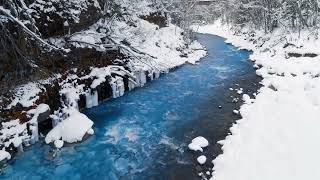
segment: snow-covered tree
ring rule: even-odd
[[[274,30],[274,28],[281,26],[287,28],[295,30],[300,30],[304,28],[310,28],[312,27],[317,28],[319,23],[319,10],[320,0],[223,0],[219,1],[216,1],[211,7],[212,14],[218,15],[226,22],[242,26],[248,26],[257,29],[264,29],[266,33]]]

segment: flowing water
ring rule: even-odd
[[[136,89],[119,98],[106,101],[96,107],[86,110],[84,113],[95,122],[94,129],[96,134],[82,143],[69,145],[58,152],[58,157],[51,161],[44,159],[51,147],[42,143],[35,144],[30,150],[17,156],[14,162],[1,172],[0,179],[26,179],[30,180],[43,179],[104,179],[108,180],[119,179],[127,180],[160,179],[170,179],[179,180],[198,179],[198,172],[207,172],[212,166],[211,160],[221,152],[220,147],[216,142],[224,138],[228,133],[229,128],[235,120],[240,118],[239,115],[233,114],[232,110],[240,108],[241,102],[236,103],[231,101],[242,96],[228,88],[238,89],[243,88],[244,93],[251,94],[257,91],[260,79],[256,76],[253,63],[248,60],[250,52],[243,50],[238,50],[233,46],[225,43],[221,37],[203,34],[197,34],[198,39],[208,49],[208,56],[204,58],[196,65],[185,65],[167,74],[163,75],[157,80],[148,83],[145,87]],[[197,136],[203,136],[209,140],[210,145],[203,153],[188,151],[187,144]],[[208,159],[206,164],[201,166],[197,164],[196,157],[204,153]]]

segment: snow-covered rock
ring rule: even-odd
[[[39,116],[43,116],[42,115],[50,110],[49,106],[46,104],[40,104],[34,109],[27,111],[27,115],[30,119],[31,118],[28,122],[21,124],[19,120],[14,120],[7,122],[2,122],[1,124],[2,128],[0,131],[0,139],[9,139],[6,141],[0,141],[0,143],[5,146],[3,147],[8,147],[12,144],[19,152],[23,152],[23,148],[24,146],[28,146],[38,141],[39,140],[38,123]],[[29,126],[29,131],[27,127],[27,126]]]
[[[242,98],[244,102],[244,103],[249,104],[253,102],[253,98],[252,100],[249,95],[245,94],[244,93]]]
[[[199,136],[199,137],[194,138],[190,144],[188,146],[189,149],[195,151],[199,151],[203,152],[203,148],[207,147],[209,144],[208,140],[207,140],[203,137]]]
[[[238,91],[237,89],[237,94],[241,95],[243,92],[242,88],[241,90],[240,88]]]
[[[207,159],[206,156],[202,155],[198,157],[197,160],[200,165],[201,165],[205,164]]]
[[[93,122],[85,115],[75,110],[74,110],[67,119],[66,119],[61,122],[50,131],[47,135],[45,139],[46,144],[53,142],[57,140],[61,140],[70,143],[78,142],[82,140],[85,134],[92,128]]]
[[[37,82],[30,82],[26,84],[20,86],[14,89],[14,96],[10,104],[5,108],[8,109],[9,109],[17,105],[18,104],[22,105],[24,107],[29,107],[34,105],[35,103],[39,98],[39,93],[41,93],[44,89],[44,85],[49,84],[56,78],[58,77],[58,75],[54,75],[57,77],[53,77],[45,80],[41,80]]]
[[[94,134],[94,130],[92,128],[88,130],[87,133],[87,134],[92,135]]]
[[[38,141],[39,141],[39,130],[38,123],[39,119],[38,119],[40,115],[42,115],[44,113],[48,113],[48,116],[50,112],[50,108],[49,105],[45,104],[39,104],[36,109],[29,110],[27,113],[29,114],[27,115],[31,115],[33,116],[31,120],[28,122],[30,126],[30,130],[32,131],[31,139],[30,141],[32,144]]]
[[[55,147],[59,149],[63,147],[64,143],[64,141],[60,140],[55,140],[54,143]]]
[[[0,162],[6,159],[6,160],[10,160],[11,158],[10,152],[9,154],[8,152],[4,150],[0,150]]]
[[[237,110],[233,110],[234,115],[235,114],[239,114],[239,111]]]

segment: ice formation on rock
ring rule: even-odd
[[[86,93],[86,108],[90,108],[98,105],[98,93],[97,91],[93,91],[93,92]]]

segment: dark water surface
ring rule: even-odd
[[[136,89],[119,98],[107,101],[85,112],[95,123],[94,128],[96,134],[81,144],[69,145],[61,150],[57,158],[51,161],[43,159],[50,147],[39,142],[28,151],[18,156],[13,164],[6,168],[0,177],[0,179],[26,179],[30,180],[43,179],[101,179],[112,180],[121,179],[125,180],[164,179],[184,180],[193,179],[198,179],[197,172],[205,172],[212,167],[211,160],[220,153],[220,147],[215,143],[227,136],[229,127],[239,116],[232,113],[233,109],[239,109],[240,103],[232,103],[233,97],[242,97],[234,91],[230,91],[229,88],[243,88],[244,92],[250,94],[257,91],[260,79],[255,74],[255,70],[252,63],[248,59],[250,52],[238,49],[233,46],[225,43],[221,37],[203,34],[196,35],[200,42],[208,48],[208,55],[197,65],[185,65],[170,73],[162,76],[158,80],[148,83],[145,87]],[[189,151],[187,145],[195,136],[203,136],[209,140],[210,146],[202,153]],[[196,157],[204,153],[208,159],[206,164],[202,166],[197,164]]]

